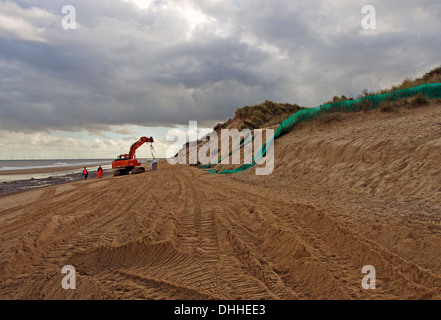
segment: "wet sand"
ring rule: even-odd
[[[85,179],[80,170],[85,166],[69,166],[71,167],[47,168],[42,168],[18,170],[14,170],[2,171],[4,177],[10,175],[14,179],[10,181],[0,182],[0,197],[10,193],[14,193],[28,191],[35,189],[59,184],[72,182]],[[96,170],[89,170],[89,174],[88,179],[96,179],[98,176]],[[107,176],[113,173],[111,169],[108,169],[103,171],[103,176]],[[46,177],[41,178],[33,178],[34,175],[37,177],[40,175],[44,175]],[[66,171],[66,174],[59,174]],[[72,173],[77,170],[79,172]],[[25,178],[23,177],[32,177],[32,178]]]
[[[4,176],[5,175],[28,175],[37,174],[50,173],[54,173],[62,171],[78,170],[84,168],[84,166],[66,166],[64,167],[60,167],[40,168],[26,169],[8,170],[0,171],[0,175]]]

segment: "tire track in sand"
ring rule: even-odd
[[[254,250],[272,262],[276,270],[280,272],[286,284],[301,292],[300,298],[321,298],[326,297],[362,299],[368,299],[392,296],[397,287],[406,292],[413,292],[407,298],[426,298],[438,295],[434,287],[441,285],[440,278],[431,273],[423,270],[414,264],[394,255],[377,244],[356,235],[323,212],[309,206],[289,203],[267,199],[259,194],[233,188],[229,188],[231,194],[245,194],[244,199],[253,199],[252,203],[246,200],[240,201],[244,210],[236,210],[239,206],[232,200],[229,205],[233,216],[237,217],[238,221],[232,224],[239,230],[236,234],[242,236],[247,244],[254,244]],[[376,265],[378,274],[377,289],[374,293],[362,289],[361,284],[362,277],[361,272],[362,266],[370,264]],[[305,280],[315,273],[322,284],[321,288]],[[307,269],[302,264],[297,265],[296,260],[299,256],[307,261]],[[255,239],[272,239],[267,243],[259,244]],[[283,249],[285,243],[289,243],[290,250]],[[281,248],[275,248],[274,243],[278,243]],[[247,210],[253,211],[251,215]],[[296,250],[291,250],[299,246]]]
[[[441,285],[439,277],[396,255],[345,226],[344,221],[314,207],[265,193],[263,188],[238,181],[229,176],[211,176],[193,168],[169,166],[152,174],[109,179],[110,183],[102,184],[91,182],[82,183],[80,188],[47,200],[37,199],[35,207],[11,208],[9,214],[24,210],[16,220],[0,225],[0,247],[3,271],[0,276],[0,298],[45,298],[66,299],[73,298],[170,299],[186,297],[193,299],[355,299],[440,298],[437,290]],[[60,267],[65,264],[74,264],[78,271],[77,290],[69,295],[60,287]],[[367,263],[377,267],[377,291],[361,291],[361,267]]]

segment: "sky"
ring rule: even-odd
[[[171,143],[165,140],[168,130],[185,129],[190,121],[197,121],[202,136],[217,124],[232,118],[237,108],[270,100],[283,103],[295,103],[307,107],[316,107],[338,94],[356,98],[364,89],[377,90],[398,84],[406,78],[415,78],[440,64],[441,1],[437,0],[339,0],[273,0],[70,0],[0,1],[0,159],[77,158],[113,158],[128,151],[130,145],[142,136],[155,137],[156,156],[164,156]],[[363,29],[362,20],[366,17],[361,8],[372,4],[376,15],[376,29]],[[67,4],[75,8],[75,29],[63,28],[72,11],[62,11]],[[150,152],[147,147],[140,147],[137,157],[150,157]]]

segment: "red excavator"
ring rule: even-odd
[[[130,149],[129,154],[123,154],[117,157],[117,159],[112,162],[112,167],[114,170],[114,176],[118,176],[125,175],[132,173],[133,174],[137,174],[145,172],[145,167],[140,167],[141,163],[138,159],[136,159],[135,153],[137,149],[145,143],[153,143],[154,141],[152,137],[149,138],[145,137],[141,137],[138,141],[133,144]],[[152,144],[151,146],[152,150],[153,148]]]

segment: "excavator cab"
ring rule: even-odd
[[[127,160],[129,159],[129,155],[127,154],[122,155],[118,156],[116,160],[114,161]]]

